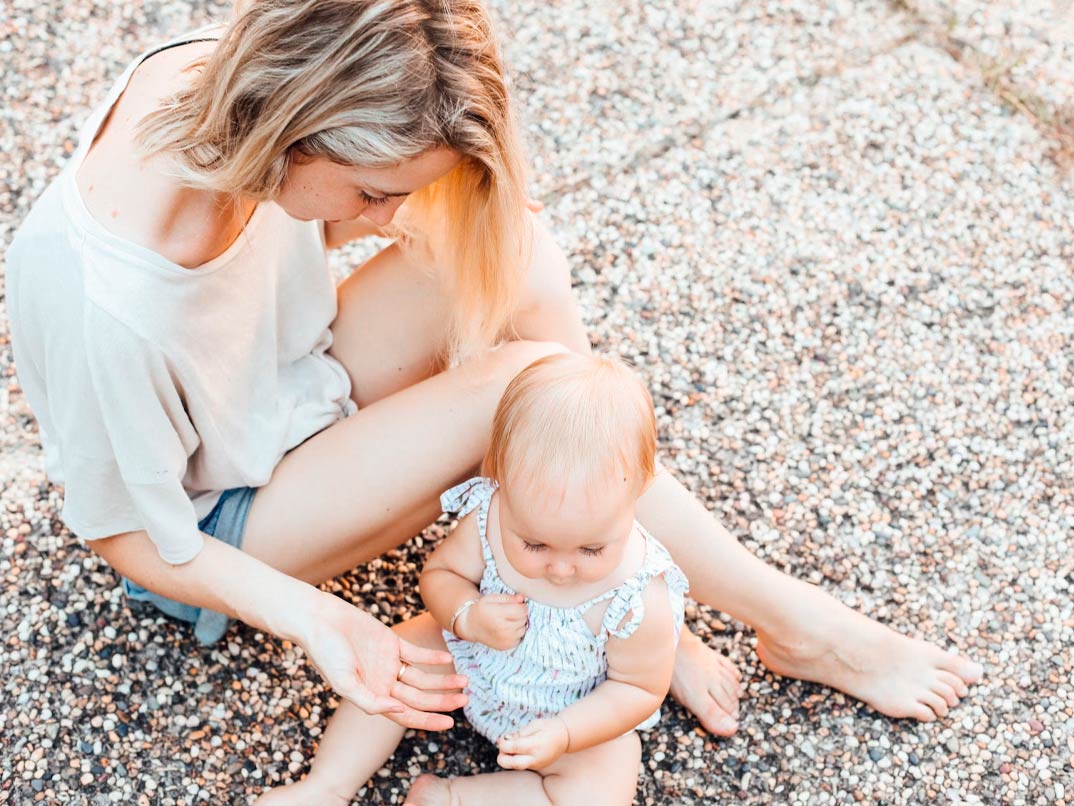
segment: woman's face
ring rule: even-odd
[[[434,182],[452,170],[461,160],[459,153],[451,149],[441,147],[427,151],[414,158],[388,168],[364,168],[341,165],[322,157],[299,158],[292,161],[280,190],[274,201],[289,215],[300,220],[322,220],[334,222],[364,217],[378,226],[387,225],[408,195]]]

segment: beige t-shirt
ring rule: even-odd
[[[105,117],[143,57],[133,62],[83,128],[78,150],[35,205],[19,229],[7,255],[7,302],[19,381],[40,424],[49,478],[65,486],[64,521],[80,538],[93,539],[145,528],[165,561],[178,565],[194,558],[204,544],[197,522],[209,513],[224,489],[265,485],[284,452],[355,410],[345,369],[326,352],[333,338],[329,327],[337,312],[334,280],[326,260],[322,223],[295,221],[274,203],[259,203],[244,232],[223,254],[195,269],[184,268],[143,247],[113,235],[90,215],[79,193],[74,175]]]

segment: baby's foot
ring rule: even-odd
[[[313,804],[320,806],[349,806],[351,798],[336,793],[330,787],[308,776],[302,780],[296,783],[271,789],[256,800],[253,806],[309,806]]]
[[[758,656],[769,669],[780,675],[827,684],[865,702],[880,712],[893,717],[909,717],[928,722],[943,717],[968,693],[968,684],[979,682],[983,668],[967,658],[944,650],[930,643],[904,636],[842,605],[814,587],[796,611],[799,629],[781,630],[779,635],[768,635],[758,630]]]
[[[432,774],[424,774],[415,780],[408,792],[404,806],[450,806],[451,800],[451,790],[450,781]]]
[[[671,695],[692,713],[709,732],[722,736],[730,736],[737,730],[739,710],[738,703],[741,677],[738,671],[728,659],[703,643],[698,637],[685,628],[682,633],[676,659],[671,687]]]

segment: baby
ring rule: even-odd
[[[460,513],[460,525],[432,553],[420,578],[420,590],[430,613],[395,628],[404,638],[428,647],[451,650],[457,672],[468,677],[466,714],[474,728],[498,746],[501,772],[449,779],[424,774],[413,785],[405,802],[419,806],[459,804],[630,804],[636,788],[641,746],[635,730],[653,727],[670,685],[688,581],[665,549],[635,521],[635,503],[655,477],[656,424],[650,397],[639,379],[617,360],[560,353],[535,362],[511,381],[499,405],[481,475],[443,494],[444,511]],[[309,777],[291,789],[313,786],[346,802],[390,756],[404,733],[393,721],[344,705],[331,722]],[[424,672],[405,665],[399,676]]]

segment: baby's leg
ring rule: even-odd
[[[392,755],[404,733],[404,728],[384,716],[368,714],[347,701],[343,701],[330,720],[313,761],[310,773],[298,783],[273,789],[256,801],[257,806],[308,806],[312,804],[331,806],[347,806],[357,792]],[[393,628],[402,638],[425,648],[447,650],[439,626],[429,613],[425,613]],[[448,671],[445,667],[417,667],[436,673]]]
[[[567,754],[542,771],[544,789],[550,802],[555,806],[582,804],[589,806],[628,806],[633,803],[637,783],[641,754],[640,739],[636,732],[632,731],[622,736],[580,752]]]
[[[626,735],[583,751],[567,754],[540,772],[511,770],[447,780],[431,775],[422,775],[412,787],[405,802],[411,806],[500,806],[506,802],[516,806],[630,806],[636,790],[640,755],[640,740],[634,731]]]

